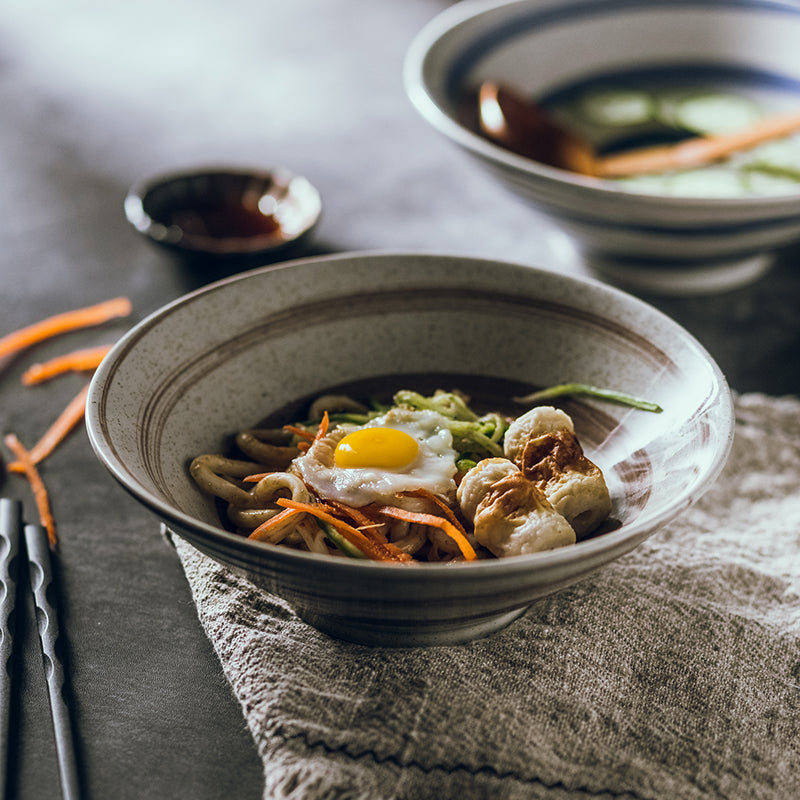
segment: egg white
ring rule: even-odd
[[[456,452],[452,446],[452,436],[446,424],[446,419],[434,411],[419,411],[396,408],[362,426],[344,425],[338,426],[317,442],[303,455],[295,459],[292,468],[318,496],[358,507],[372,503],[390,503],[398,492],[425,489],[444,498],[453,498],[455,494]],[[417,455],[411,462],[397,469],[368,467],[344,468],[334,465],[334,449],[344,436],[360,428],[393,428],[407,433],[417,441],[419,448]]]

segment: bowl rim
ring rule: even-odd
[[[540,14],[546,14],[553,4],[540,7],[536,0],[463,0],[455,5],[447,7],[432,18],[418,31],[407,48],[403,63],[403,82],[408,99],[423,119],[442,135],[467,151],[485,160],[538,179],[546,184],[573,187],[601,201],[610,197],[631,199],[646,206],[699,210],[707,208],[710,202],[723,209],[757,208],[764,211],[785,209],[787,221],[793,217],[800,202],[800,192],[774,195],[755,195],[743,197],[677,196],[637,192],[604,180],[581,175],[521,156],[494,143],[458,122],[437,101],[425,76],[427,62],[440,42],[461,25],[506,8],[539,7]],[[663,8],[679,10],[683,4],[718,10],[732,7],[757,11],[769,8],[799,15],[800,8],[782,0],[651,0],[566,0],[558,6],[562,11],[572,9],[595,9],[606,5],[620,14],[628,6],[638,6],[647,11]]]
[[[227,256],[264,254],[283,248],[304,236],[316,226],[322,213],[322,197],[317,187],[303,175],[287,167],[277,165],[258,167],[228,163],[209,163],[153,173],[137,180],[129,187],[123,202],[124,213],[129,223],[141,234],[152,241],[189,253]],[[176,241],[165,241],[163,235],[155,234],[158,229],[167,229],[166,225],[152,216],[145,207],[148,196],[158,189],[178,181],[219,177],[226,176],[261,179],[288,185],[294,180],[302,180],[310,191],[309,197],[313,202],[307,220],[301,229],[289,235],[283,235],[280,228],[276,234],[215,237],[190,236]],[[214,247],[215,242],[219,242],[219,247]]]
[[[735,419],[733,397],[725,377],[717,363],[695,337],[670,317],[641,299],[594,278],[570,275],[506,260],[440,252],[365,250],[306,257],[258,267],[213,282],[172,300],[149,314],[129,329],[113,346],[92,376],[87,399],[85,421],[89,439],[96,456],[123,488],[162,519],[172,521],[179,531],[191,531],[190,542],[223,543],[228,549],[280,563],[318,565],[341,572],[385,571],[387,575],[404,575],[408,581],[423,580],[432,574],[463,575],[449,580],[472,580],[476,570],[491,576],[497,572],[518,573],[529,571],[533,565],[549,568],[620,549],[630,549],[691,505],[709,489],[725,466],[733,443]],[[647,515],[608,533],[557,549],[518,556],[459,563],[457,569],[447,564],[419,564],[420,570],[398,570],[396,565],[357,559],[339,558],[291,549],[251,540],[200,520],[176,509],[141,485],[127,468],[103,433],[103,400],[115,367],[146,333],[173,312],[230,284],[256,279],[261,275],[287,273],[304,265],[374,259],[387,260],[408,257],[437,260],[443,258],[491,265],[547,275],[548,279],[572,287],[589,287],[594,291],[644,310],[667,326],[706,361],[713,375],[723,435],[719,438],[703,484],[688,487],[675,503],[655,514]]]

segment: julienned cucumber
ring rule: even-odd
[[[329,523],[320,519],[319,523],[325,532],[325,534],[334,546],[347,556],[351,558],[362,559],[366,558],[365,554],[352,544]]]

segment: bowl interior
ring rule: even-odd
[[[246,273],[184,297],[142,322],[117,345],[94,376],[87,419],[92,442],[101,459],[128,490],[164,518],[208,541],[225,536],[214,503],[202,496],[188,475],[188,463],[197,454],[227,450],[232,435],[333,386],[368,381],[369,392],[397,388],[461,388],[490,403],[521,387],[540,387],[575,381],[621,390],[660,403],[664,413],[654,414],[590,400],[573,401],[568,405],[588,454],[607,472],[618,530],[578,545],[559,558],[580,558],[580,548],[603,547],[601,539],[637,541],[693,501],[719,472],[728,452],[732,427],[731,399],[723,376],[696,341],[672,321],[638,300],[603,285],[524,267],[475,259],[407,254],[361,254],[309,259]],[[276,547],[242,541],[252,560],[268,559]]]
[[[209,169],[154,178],[132,188],[125,202],[126,214],[133,225],[156,242],[179,249],[214,255],[232,255],[267,251],[287,245],[309,230],[317,221],[321,208],[319,193],[306,179],[284,170],[260,171]]]

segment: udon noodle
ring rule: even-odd
[[[234,457],[215,454],[197,455],[190,467],[191,475],[202,490],[218,499],[229,528],[254,540],[331,556],[362,558],[396,563],[455,562],[519,555],[570,545],[596,530],[611,512],[611,499],[600,469],[585,457],[570,416],[554,406],[535,406],[515,419],[496,412],[478,415],[459,392],[437,391],[429,397],[406,389],[395,393],[392,404],[367,406],[345,395],[325,395],[312,404],[306,420],[275,428],[248,429],[237,433]]]

